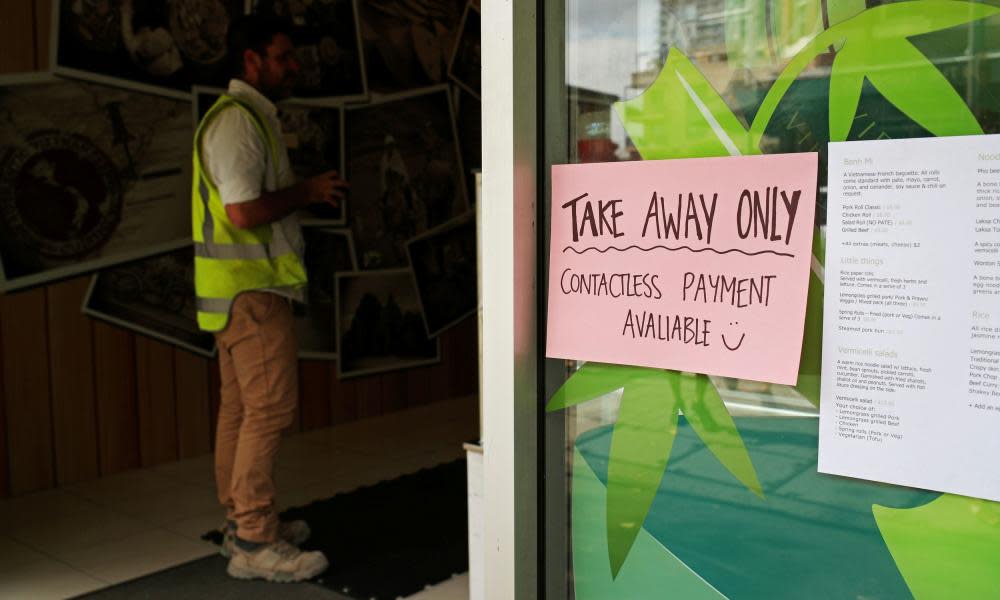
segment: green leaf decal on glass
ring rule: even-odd
[[[845,66],[845,56],[850,56],[849,52],[842,50],[836,56],[831,70],[829,86],[829,113],[830,141],[842,141],[846,140],[854,120],[860,100],[863,85],[865,77],[863,69],[855,69]]]
[[[762,499],[764,495],[756,471],[738,430],[723,401],[715,387],[705,375],[692,376],[686,375],[682,378],[694,385],[682,387],[679,401],[685,417],[692,428],[713,454],[728,471],[748,489]]]
[[[573,374],[560,388],[548,403],[546,411],[551,412],[567,408],[574,405],[591,400],[615,391],[624,387],[637,379],[653,376],[658,372],[652,369],[637,367],[588,362]]]
[[[833,63],[830,86],[830,141],[842,141],[846,140],[855,116],[864,80],[867,78],[884,97],[915,122],[936,136],[942,136],[984,133],[965,102],[938,69],[905,38],[879,40],[849,39]]]
[[[836,25],[862,12],[866,9],[866,4],[864,0],[827,0],[827,15],[830,26]]]
[[[748,154],[759,154],[746,129],[710,84],[681,51],[672,47],[662,70],[654,83],[639,96],[627,101],[615,103],[615,108],[629,135],[644,159],[659,159],[703,157]]]
[[[607,527],[609,559],[613,578],[617,576],[643,524],[664,473],[676,433],[679,400],[678,373],[661,371],[657,376],[634,381],[625,389],[617,421],[613,431],[608,472]]]
[[[820,276],[824,269],[825,245],[820,231],[817,227],[813,233],[812,256],[813,265],[810,270],[802,350],[800,357],[799,375],[795,389],[817,408],[820,403],[820,377],[822,362],[822,346],[824,291],[824,283]]]
[[[984,500],[946,494],[926,505],[909,509],[897,509],[874,505],[873,514],[883,538],[912,594],[917,600],[945,598],[996,598],[998,591],[996,587],[997,569],[1000,564],[1000,504]]]
[[[672,598],[687,600],[726,600],[724,596],[715,590],[646,531],[640,529],[626,565],[613,579],[608,563],[608,548],[606,530],[607,491],[604,484],[584,458],[579,449],[574,449],[574,455],[571,500],[573,582],[576,600],[604,600],[610,598],[635,599],[660,598],[668,588]]]
[[[608,555],[613,579],[617,576],[629,553],[643,524],[667,466],[676,432],[679,411],[683,409],[686,417],[700,438],[731,474],[757,496],[763,497],[763,492],[751,460],[737,429],[716,389],[707,376],[640,367],[587,363],[567,380],[547,406],[548,412],[570,407],[623,388],[621,406],[613,432],[608,471],[607,521]]]
[[[944,114],[937,118],[926,114],[934,110],[951,111],[961,108],[958,115],[947,114],[957,122],[953,131],[969,127],[968,109],[943,77],[929,73],[928,68],[936,72],[936,68],[908,42],[907,38],[960,25],[997,14],[1000,10],[987,4],[946,0],[915,0],[883,5],[867,10],[832,27],[816,37],[789,62],[769,90],[754,118],[749,131],[757,146],[783,96],[801,72],[819,54],[826,52],[830,46],[841,49],[832,69],[844,71],[830,77],[836,80],[836,88],[831,91],[831,140],[838,140],[834,133],[843,131],[843,116],[849,113],[852,120],[858,103],[851,103],[854,87],[852,77],[868,78],[891,101],[904,103],[899,108],[913,118],[925,119],[930,126],[943,127]],[[897,77],[902,78],[913,96],[914,87],[929,94],[929,98],[904,98]],[[910,65],[917,69],[913,74],[909,70]],[[845,51],[849,57],[842,62]],[[955,98],[963,105],[958,108]],[[938,108],[926,108],[932,104]]]

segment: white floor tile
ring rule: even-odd
[[[122,514],[127,515],[158,526],[207,513],[219,506],[215,491],[211,488],[184,483],[158,492],[138,494],[124,502],[118,504],[113,508]]]
[[[207,454],[196,458],[161,465],[150,469],[155,473],[181,482],[214,489],[215,484],[214,467],[214,455]]]
[[[105,507],[92,506],[82,510],[65,513],[54,512],[41,518],[22,521],[12,525],[9,534],[11,538],[38,551],[58,559],[77,550],[94,546],[101,543],[119,539],[152,529],[149,524],[138,519],[121,514]]]
[[[23,544],[5,536],[0,536],[0,580],[2,580],[5,572],[16,570],[25,565],[42,560],[44,560],[48,557]]]
[[[51,559],[44,559],[24,565],[18,569],[0,574],[0,598],[43,600],[52,599],[62,599],[97,590],[107,586],[106,582]]]
[[[68,486],[62,489],[68,492],[105,506],[113,506],[133,498],[137,495],[161,492],[179,485],[178,481],[157,473],[149,469],[139,469],[125,472],[89,481]]]
[[[222,526],[224,518],[224,511],[220,508],[198,515],[163,525],[164,529],[183,536],[194,541],[201,541],[215,547],[211,542],[205,542],[201,540],[201,536],[214,529],[218,529]]]
[[[98,545],[66,555],[64,559],[70,566],[101,580],[111,583],[119,583],[213,554],[215,550],[205,544],[196,542],[177,534],[161,529],[156,529]]]
[[[81,512],[95,507],[95,503],[61,489],[55,489],[16,497],[0,501],[0,532],[10,532],[13,527],[26,523],[35,523],[46,519],[51,515],[67,515]]]
[[[448,580],[428,588],[416,594],[407,597],[406,600],[469,600],[469,584],[468,573],[457,575]]]

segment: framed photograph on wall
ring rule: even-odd
[[[393,93],[447,82],[447,69],[465,6],[465,0],[365,0],[359,5],[368,85],[371,91],[381,93]]]
[[[46,74],[0,77],[0,288],[7,291],[45,283],[191,244],[190,171],[192,130],[188,102],[84,82],[60,80]]]
[[[410,239],[466,211],[468,207],[462,160],[459,150],[449,86],[443,85],[402,94],[383,97],[369,104],[347,107],[345,134],[348,151],[345,173],[349,184],[349,225],[353,232],[362,269],[378,269],[407,266],[405,243]]]
[[[244,0],[53,0],[53,28],[51,53],[54,71],[61,75],[189,100],[191,85],[225,85],[230,75],[227,45],[227,34],[230,22],[245,12]]]
[[[448,77],[477,99],[481,101],[481,15],[477,4],[470,0],[466,6],[449,64]]]
[[[83,305],[83,312],[90,316],[160,340],[206,357],[214,356],[216,349],[214,335],[198,328],[196,316],[193,263],[193,248],[189,245],[180,249],[112,267],[100,272],[93,277]]]
[[[474,211],[469,212],[411,240],[407,244],[408,255],[428,336],[434,337],[475,313],[477,308],[477,246]]]
[[[278,112],[291,167],[299,180],[333,169],[344,174],[344,108],[338,105],[318,105],[312,101],[300,99],[291,99],[278,103]],[[328,205],[316,205],[303,210],[301,214],[303,225],[322,225],[331,226],[346,224],[347,206],[346,201],[336,208]],[[206,112],[226,90],[196,86],[193,90],[193,111],[196,127]]]
[[[338,377],[346,378],[433,364],[440,360],[439,340],[427,338],[412,277],[408,268],[336,274],[337,294]]]
[[[305,305],[295,304],[295,319],[300,358],[328,360],[335,359],[337,352],[336,313],[337,273],[357,271],[357,261],[350,230],[322,227],[303,227],[305,245],[305,264],[308,276],[307,301]]]
[[[249,0],[254,13],[286,19],[292,24],[292,39],[298,54],[300,70],[294,95],[299,98],[337,102],[367,100],[368,94],[360,32],[360,25],[356,0],[329,0],[309,2],[298,0]]]

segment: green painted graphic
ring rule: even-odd
[[[584,533],[581,539],[574,528],[573,547],[576,577],[602,585],[584,587],[601,591],[603,595],[582,595],[577,587],[577,600],[689,598],[677,590],[689,590],[690,578],[677,575],[675,560],[681,561],[716,591],[733,600],[871,599],[891,600],[912,598],[909,589],[881,535],[872,510],[873,504],[895,507],[895,513],[919,513],[940,495],[936,493],[816,473],[818,422],[817,418],[736,418],[736,422],[759,474],[766,498],[759,497],[734,481],[683,416],[678,420],[673,456],[653,499],[652,506],[636,545],[648,535],[670,553],[659,555],[670,581],[658,578],[659,591],[642,595],[610,584],[608,564],[594,564],[595,541]],[[612,427],[601,427],[578,436],[576,450],[586,464],[574,466],[573,511],[597,519],[603,498],[592,491],[576,497],[576,477],[608,483],[614,433]],[[967,556],[966,550],[949,543],[933,550],[937,540],[905,540],[916,556],[929,553],[943,561],[939,564],[920,564],[929,578],[946,579],[953,575],[946,566]],[[635,568],[648,573],[648,553],[633,564],[638,549],[634,549],[619,573],[627,578]],[[917,598],[990,598],[982,595],[923,596]],[[576,563],[576,554],[584,554],[591,562]]]
[[[1000,504],[983,500],[953,495],[944,495],[933,502],[918,508],[902,510],[875,505],[873,510],[879,529],[914,597],[920,599],[958,598],[981,599],[1000,597],[1000,584],[998,570],[1000,563]]]
[[[678,410],[683,410],[691,427],[729,473],[759,497],[763,496],[756,472],[737,429],[717,390],[706,376],[656,369],[587,363],[570,378],[549,403],[547,411],[558,410],[624,388],[621,406],[612,438],[611,458],[608,470],[607,521],[608,559],[613,577],[617,576],[645,520],[668,463],[677,428]]]
[[[645,160],[761,153],[760,141],[782,99],[804,69],[833,46],[839,49],[831,71],[829,96],[831,141],[845,140],[858,107],[862,83],[867,79],[906,115],[935,135],[954,135],[983,132],[966,105],[939,71],[910,42],[907,38],[960,25],[997,14],[1000,10],[987,4],[956,1],[916,0],[879,6],[860,13],[824,31],[793,56],[768,91],[748,128],[744,127],[715,90],[680,51],[673,47],[659,76],[643,94],[615,106],[626,130]]]
[[[607,490],[577,449],[574,454],[572,489],[572,521],[574,585],[577,600],[619,598],[633,599],[669,597],[687,600],[718,600],[725,598],[713,589],[644,530],[637,527],[637,536],[627,565],[622,569],[617,578],[613,578],[608,563],[608,546],[605,527],[606,519],[605,511]]]
[[[687,564],[719,590],[733,598],[906,598],[1000,598],[999,504],[952,496],[935,494],[815,474],[815,436],[796,419],[740,420],[739,430],[708,377],[651,369],[590,363],[575,373],[546,406],[549,411],[566,408],[623,388],[621,411],[606,443],[606,469],[592,451],[575,455],[573,512],[575,581],[578,598],[655,598],[675,589],[678,598],[717,597],[711,586],[695,587],[677,563]],[[827,141],[897,136],[983,134],[982,111],[1000,112],[1000,91],[976,80],[984,68],[976,61],[949,66],[948,57],[979,51],[983,20],[1000,13],[1000,9],[985,3],[944,0],[913,0],[866,8],[862,0],[726,0],[726,49],[731,70],[781,70],[767,89],[727,90],[753,101],[734,111],[685,54],[672,47],[655,82],[640,95],[614,107],[643,160],[686,158],[814,149],[824,153]],[[825,251],[817,231],[797,392],[819,406],[823,301],[822,267]],[[775,457],[787,452],[804,460],[809,472],[785,479],[787,466]],[[826,56],[829,76],[802,75]],[[971,110],[979,97],[989,97],[992,108]],[[593,473],[607,482],[606,494],[594,489]],[[577,440],[578,449],[597,442],[589,433]],[[602,519],[605,537],[602,544],[593,538]],[[597,566],[597,556],[606,552],[606,568]],[[945,51],[927,41],[937,34]],[[839,570],[853,563],[854,573]]]

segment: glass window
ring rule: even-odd
[[[984,134],[1000,132],[1000,17],[992,5],[973,2],[822,0],[564,0],[564,10],[549,16],[545,29],[562,34],[561,52],[549,52],[545,75],[559,74],[558,93],[547,93],[547,141],[558,140],[560,147],[549,151],[550,162],[593,162],[818,151],[821,166],[805,338],[797,387],[668,371],[660,403],[630,402],[629,388],[654,384],[625,367],[548,361],[547,379],[569,382],[555,398],[550,384],[547,426],[559,429],[546,437],[549,478],[566,482],[557,499],[548,499],[549,522],[546,545],[565,551],[566,596],[585,600],[620,598],[791,598],[988,598],[1000,588],[1000,505],[991,502],[816,473],[823,287],[826,151],[830,141]],[[561,578],[550,561],[547,577]]]

